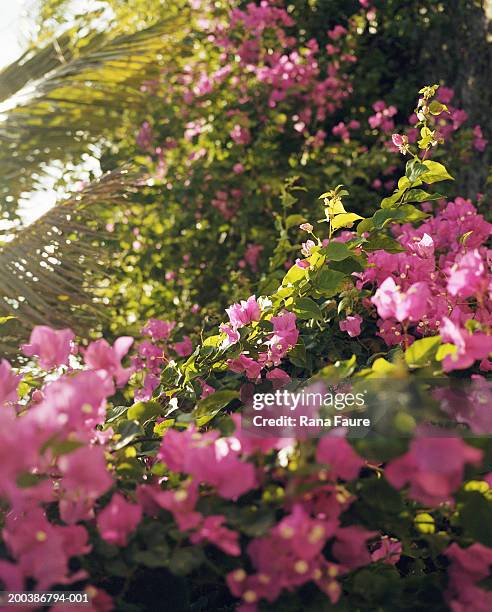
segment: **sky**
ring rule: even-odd
[[[36,3],[36,0],[0,0],[0,70],[18,58],[28,45],[28,30],[30,22],[29,15]],[[25,223],[30,223],[52,207],[56,202],[57,194],[52,188],[54,181],[48,178],[43,181],[45,188],[34,194],[26,194],[26,197],[21,199],[19,203],[21,216]],[[9,222],[0,220],[0,229],[8,229]]]
[[[34,0],[0,0],[0,69],[7,65],[19,57],[27,44],[27,28],[29,9],[33,7]]]

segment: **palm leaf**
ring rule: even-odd
[[[73,197],[61,202],[29,226],[19,231],[12,240],[0,248],[0,268],[2,272],[0,279],[0,318],[8,316],[16,317],[1,326],[0,353],[8,355],[13,354],[19,342],[26,337],[34,325],[45,324],[55,327],[70,327],[80,334],[84,334],[104,317],[104,309],[98,294],[98,287],[111,278],[110,251],[111,235],[104,230],[100,212],[102,208],[127,205],[129,197],[137,188],[138,175],[123,169],[108,174]]]
[[[164,58],[171,59],[176,44],[187,35],[187,11],[178,11],[172,6],[166,19],[143,30],[111,38],[111,33],[97,32],[88,37],[74,38],[74,34],[66,34],[44,48],[32,51],[0,73],[0,97],[12,96],[3,105],[4,120],[0,122],[0,210],[13,216],[22,193],[29,192],[36,188],[44,167],[55,161],[78,163],[84,153],[90,150],[90,146],[114,135],[122,125],[122,114],[133,111],[144,112],[147,95],[142,89],[142,82],[158,77]]]

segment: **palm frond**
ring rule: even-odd
[[[21,193],[33,191],[44,167],[55,160],[77,164],[91,144],[99,143],[106,137],[113,136],[122,125],[122,113],[145,108],[146,94],[141,87],[143,82],[158,77],[163,58],[171,59],[175,44],[187,34],[187,11],[170,10],[166,19],[146,29],[112,38],[103,31],[77,41],[76,53],[73,48],[74,41],[66,37],[57,39],[56,43],[27,55],[0,73],[0,97],[16,94],[4,103],[0,125],[0,211],[14,215]]]
[[[0,318],[9,315],[15,317],[0,328],[0,354],[14,354],[19,342],[25,338],[34,325],[45,324],[57,327],[70,327],[80,334],[85,333],[104,317],[104,306],[98,298],[98,287],[111,277],[110,252],[111,235],[105,231],[99,210],[104,207],[127,205],[129,197],[137,188],[138,175],[123,169],[108,174],[73,197],[61,202],[29,226],[20,230],[13,239],[0,248]]]

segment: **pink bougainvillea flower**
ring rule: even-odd
[[[469,611],[486,612],[492,608],[492,593],[477,586],[479,582],[489,577],[492,565],[492,549],[477,542],[466,548],[461,548],[455,541],[443,552],[451,561],[451,565],[448,571],[449,575],[448,587],[446,593],[446,599],[452,612],[465,612]]]
[[[336,539],[333,545],[332,550],[334,557],[343,565],[351,569],[355,569],[368,564],[371,562],[371,556],[367,547],[367,540],[377,536],[377,532],[368,531],[357,525],[340,528],[336,531]]]
[[[151,318],[142,329],[141,332],[143,335],[147,335],[151,337],[155,341],[168,339],[172,330],[173,330],[176,324],[175,322],[168,322],[153,318]]]
[[[291,377],[285,371],[280,368],[274,368],[266,374],[266,379],[271,381],[275,389],[283,387],[291,381]]]
[[[201,379],[198,379],[202,387],[201,399],[203,399],[215,393],[216,389],[210,385],[206,383],[207,382]]]
[[[333,29],[328,32],[328,34],[329,38],[333,40],[337,40],[347,33],[347,29],[340,25],[336,25]]]
[[[55,585],[66,584],[86,578],[86,573],[82,571],[70,575],[68,564],[70,557],[86,554],[91,550],[87,543],[88,535],[84,527],[79,525],[67,526],[54,525],[48,521],[43,511],[39,508],[32,508],[22,515],[18,515],[12,512],[7,515],[3,532],[3,537],[8,548],[17,561],[17,566],[24,576],[36,580],[36,589],[46,590]]]
[[[405,155],[408,153],[409,149],[409,143],[408,138],[406,135],[394,134],[392,136],[392,141],[393,143],[398,149],[401,154]]]
[[[473,365],[476,360],[482,360],[487,359],[492,352],[492,336],[486,334],[481,332],[470,333],[465,329],[460,328],[448,318],[444,316],[441,328],[441,336],[443,341],[454,344],[456,348],[455,352],[446,356],[443,361],[443,367],[445,371],[450,371],[458,369],[465,369]]]
[[[246,262],[254,272],[258,272],[258,261],[262,252],[264,248],[263,245],[255,244],[248,244],[244,254],[244,259]]]
[[[487,289],[488,283],[488,277],[485,272],[485,268],[483,259],[478,249],[475,249],[456,259],[454,264],[447,270],[448,279],[447,288],[450,294],[454,296],[467,297],[483,293]]]
[[[490,568],[492,565],[492,548],[489,548],[479,543],[475,543],[466,548],[462,548],[454,541],[443,553],[452,560],[452,573],[458,573],[475,582],[482,580],[490,575]]]
[[[193,350],[193,345],[191,339],[188,335],[185,335],[182,341],[174,344],[173,347],[174,351],[181,357],[186,357],[192,354]]]
[[[111,612],[115,609],[115,605],[112,598],[106,591],[97,588],[91,585],[85,587],[84,591],[89,595],[92,607],[95,612]]]
[[[103,447],[84,447],[62,456],[58,460],[58,467],[62,476],[62,480],[60,484],[60,514],[63,521],[72,524],[80,520],[85,520],[93,517],[93,505],[96,499],[106,492],[112,486],[112,477],[108,474]]]
[[[304,259],[297,258],[295,262],[295,265],[300,268],[302,269],[306,269],[310,267],[311,264],[310,263],[308,260]]]
[[[286,542],[286,546],[290,547],[297,557],[301,559],[307,560],[315,558],[322,550],[327,540],[334,534],[337,524],[335,521],[325,521],[311,518],[300,504],[295,504],[292,508],[291,514],[282,519],[272,531],[273,535],[278,536]]]
[[[302,254],[306,257],[310,257],[312,249],[316,246],[316,243],[312,240],[307,240],[306,242],[302,243],[302,247],[301,250]]]
[[[85,362],[91,369],[98,370],[104,370],[111,376],[115,378],[116,383],[120,386],[125,384],[130,377],[133,371],[133,367],[125,368],[121,365],[121,361],[128,352],[134,340],[130,337],[126,336],[122,336],[115,341],[112,348],[106,340],[101,339],[91,343],[84,352],[84,358]]]
[[[324,436],[319,443],[316,452],[316,462],[326,464],[329,468],[329,474],[332,479],[340,478],[344,480],[352,480],[356,478],[364,465],[364,461],[357,454],[345,438]]]
[[[385,563],[395,565],[400,559],[402,551],[402,544],[397,539],[387,536],[383,536],[370,556],[374,562],[381,561]]]
[[[274,365],[279,365],[282,359],[289,349],[293,347],[297,343],[299,332],[296,327],[296,314],[285,311],[279,315],[270,319],[273,326],[273,332],[266,343],[269,348],[268,355],[262,357],[262,363],[270,363]]]
[[[233,531],[223,526],[225,521],[225,517],[221,515],[212,515],[205,518],[197,531],[190,536],[191,543],[197,544],[206,541],[213,543],[227,554],[232,556],[236,556],[240,555],[241,551],[239,544],[239,533]]]
[[[243,300],[239,303],[235,303],[226,309],[232,328],[236,330],[254,321],[259,321],[261,312],[255,296],[251,296],[245,301]]]
[[[227,324],[221,324],[219,328],[220,333],[225,333],[227,336],[227,342],[230,344],[234,344],[238,342],[240,338],[240,335],[238,331]]]
[[[18,395],[17,391],[19,383],[22,377],[13,373],[11,366],[7,360],[2,359],[0,363],[0,406],[7,402],[15,401],[18,399]]]
[[[30,337],[29,343],[22,345],[21,349],[26,356],[37,356],[41,367],[46,370],[62,365],[67,365],[71,351],[71,345],[76,335],[69,329],[55,330],[46,326],[36,326],[33,330]]]
[[[136,139],[136,143],[139,148],[145,151],[149,151],[152,147],[153,137],[153,133],[151,125],[148,121],[144,121],[141,126],[137,135]]]
[[[235,414],[230,416],[234,422],[236,430],[230,440],[238,443],[240,447],[243,456],[248,456],[258,452],[265,454],[274,449],[280,449],[292,446],[297,442],[293,438],[256,436],[249,431],[242,430],[241,415]],[[251,401],[249,399],[245,401]]]
[[[233,141],[237,144],[244,145],[248,145],[251,141],[251,134],[249,129],[238,124],[235,124],[233,128],[230,132],[230,135]]]
[[[426,282],[422,281],[412,284],[406,292],[402,292],[395,282],[393,277],[389,276],[380,286],[371,300],[376,306],[379,316],[384,319],[393,318],[401,322],[406,321],[418,321],[423,317],[426,312],[428,300],[430,296],[430,291]]]
[[[114,545],[125,546],[129,535],[135,530],[141,519],[142,514],[142,510],[140,506],[136,504],[128,502],[120,493],[115,493],[110,502],[97,516],[97,526],[102,538],[107,542]]]
[[[235,499],[256,486],[256,478],[253,465],[239,459],[241,448],[239,441],[234,438],[218,438],[218,432],[208,432],[202,435],[191,429],[183,433],[169,430],[164,437],[158,456],[160,460],[164,461],[171,470],[189,474],[195,478],[197,482],[204,482],[216,487],[219,495],[228,499]]]
[[[4,586],[4,587],[10,591],[20,591],[24,590],[24,575],[22,569],[17,565],[8,561],[0,560],[0,581]]]
[[[93,435],[94,427],[103,423],[106,415],[106,399],[114,393],[115,389],[111,376],[104,370],[97,370],[93,371],[80,371],[72,376],[61,377],[45,386],[43,390],[43,399],[36,405],[36,410],[31,413],[30,417],[48,436],[56,432],[66,431],[67,434],[76,430],[79,437]]]
[[[294,346],[297,342],[299,336],[299,332],[296,327],[296,320],[297,318],[295,314],[290,312],[282,312],[284,313],[270,319],[273,326],[273,336],[269,339],[270,344],[283,343],[287,344],[290,347]]]
[[[350,315],[345,318],[339,322],[339,326],[341,331],[347,332],[350,337],[355,337],[359,336],[361,332],[362,317],[356,313],[355,315]]]
[[[417,253],[420,257],[425,258],[429,258],[434,256],[435,246],[434,241],[430,235],[424,232],[424,233],[421,239],[413,244],[409,245],[410,249]]]
[[[159,487],[151,485],[140,485],[137,490],[137,497],[146,514],[152,515],[156,515],[159,508],[163,508],[171,512],[179,528],[184,531],[197,528],[201,524],[203,516],[194,509],[198,500],[198,485],[194,482],[189,481],[180,488],[176,490],[169,490],[163,491]]]
[[[467,445],[459,438],[447,438],[431,437],[422,434],[412,440],[409,451],[404,455],[390,462],[385,471],[385,476],[392,486],[401,489],[406,483],[410,483],[410,497],[424,504],[434,506],[451,499],[452,494],[462,483],[465,463],[478,465],[482,457],[482,451]]]
[[[262,367],[260,363],[249,357],[243,354],[242,354],[237,358],[228,360],[227,364],[230,370],[237,373],[245,373],[248,378],[252,380],[256,380],[260,375]]]
[[[483,133],[480,125],[476,125],[473,129],[473,134],[474,138],[473,141],[473,146],[477,151],[482,152],[487,148],[488,140],[483,137]]]
[[[244,570],[237,570],[227,575],[227,583],[231,592],[237,597],[241,597],[244,602],[251,604],[263,598],[270,602],[274,601],[283,589],[291,590],[313,580],[330,598],[331,602],[336,602],[341,592],[333,577],[343,574],[342,568],[335,563],[327,562],[321,553],[328,539],[332,538],[338,522],[322,520],[310,517],[299,504],[294,504],[290,514],[283,518],[267,535],[252,540],[247,549],[253,566],[257,573],[248,576]]]

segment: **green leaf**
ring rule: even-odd
[[[157,547],[153,546],[147,550],[141,550],[136,552],[133,557],[136,563],[152,568],[167,567],[169,564],[169,547],[164,545],[160,545]]]
[[[128,409],[127,418],[130,420],[134,420],[142,424],[143,424],[155,417],[162,415],[162,408],[158,402],[154,401],[149,401],[147,402],[138,402],[133,405]]]
[[[220,345],[222,341],[222,335],[220,334],[218,335],[210,336],[204,340],[202,346],[207,347],[217,348]]]
[[[289,229],[293,227],[294,226],[298,226],[304,222],[305,221],[305,217],[299,214],[292,214],[287,217],[285,221],[286,228]]]
[[[344,279],[347,277],[341,272],[324,267],[319,273],[316,278],[314,284],[315,289],[327,297],[331,297],[340,291],[342,287]]]
[[[113,422],[123,415],[125,414],[129,407],[125,406],[112,406],[107,412],[106,423],[110,423]]]
[[[2,325],[11,320],[16,318],[15,316],[9,315],[10,316],[6,316],[0,317],[0,325]]]
[[[392,194],[392,195],[385,198],[381,201],[380,208],[385,209],[392,208],[396,208],[397,203],[398,203],[405,191],[406,190],[397,190],[397,191]]]
[[[352,227],[355,221],[359,220],[364,218],[358,214],[352,213],[342,213],[337,215],[332,219],[331,224],[332,229],[335,230],[344,227]]]
[[[414,524],[417,531],[424,534],[431,534],[435,533],[436,528],[434,518],[428,513],[422,512],[417,514],[414,520]]]
[[[298,318],[302,319],[311,320],[311,319],[318,320],[323,320],[323,315],[319,306],[315,301],[308,297],[304,297],[296,300],[293,306],[292,310],[294,311]]]
[[[394,364],[381,357],[376,359],[372,365],[371,372],[371,377],[383,376],[390,375],[394,374],[396,372],[397,368]]]
[[[356,355],[352,355],[350,359],[335,362],[335,363],[324,367],[317,373],[316,377],[321,377],[326,380],[334,381],[349,377],[354,371],[357,365]]]
[[[422,162],[418,159],[412,159],[407,162],[406,167],[405,176],[407,177],[411,184],[415,183],[419,177],[428,171],[428,169],[424,162]]]
[[[17,486],[21,488],[28,488],[36,485],[43,481],[47,477],[40,474],[33,474],[29,472],[23,472],[17,475],[16,482]]]
[[[333,261],[340,261],[345,259],[351,256],[352,252],[346,244],[334,241],[331,241],[327,246],[322,248],[320,252],[324,254],[328,260]]]
[[[284,277],[282,281],[282,285],[284,286],[289,284],[293,284],[299,281],[305,277],[308,269],[304,269],[294,264],[289,270]]]
[[[202,548],[189,546],[176,549],[172,554],[169,565],[170,570],[175,574],[182,576],[190,573],[197,568],[204,562],[205,558]]]
[[[225,407],[233,400],[239,397],[239,392],[232,390],[219,390],[203,399],[198,402],[196,408],[192,411],[192,416],[195,420],[198,427],[203,426],[211,420]]]
[[[289,208],[299,200],[293,196],[289,193],[290,192],[285,191],[282,193],[281,200],[282,206],[285,208]]]
[[[444,343],[439,346],[435,356],[436,361],[440,361],[444,360],[447,356],[455,354],[457,350],[456,346],[450,343]]]
[[[431,364],[431,363],[435,358],[437,350],[441,343],[441,336],[434,336],[432,337],[428,337],[417,340],[405,351],[405,360],[408,366],[414,368],[421,368]]]
[[[268,508],[259,508],[255,506],[249,506],[242,508],[236,506],[231,514],[231,518],[227,520],[236,528],[250,537],[260,537],[266,534],[275,522],[275,515],[274,511]]]
[[[429,111],[434,115],[439,115],[443,112],[448,110],[447,106],[443,104],[436,100],[434,100],[430,103],[429,107]]]
[[[463,501],[463,506],[460,511],[460,521],[465,530],[466,535],[483,544],[488,547],[492,547],[492,502],[488,500],[478,491],[466,492],[462,497]]]
[[[53,455],[55,456],[59,456],[73,452],[75,450],[84,446],[84,443],[76,440],[64,440],[60,441],[55,441],[51,444],[49,446]]]
[[[362,272],[364,269],[364,267],[359,261],[360,258],[356,259],[353,257],[351,257],[341,261],[336,261],[330,262],[329,267],[330,271],[337,271],[342,273],[346,276],[350,275],[354,272]]]
[[[422,189],[410,189],[405,195],[404,202],[416,202],[418,203],[427,201],[431,201],[440,199],[444,197],[441,193],[429,193]]]
[[[359,223],[357,227],[357,234],[360,236],[366,232],[370,232],[375,229],[374,228],[374,223],[372,218],[366,218]]]
[[[373,216],[373,222],[376,229],[381,229],[391,222],[398,222],[403,223],[419,221],[430,216],[414,206],[410,204],[405,204],[397,208],[391,209],[378,210]]]
[[[384,250],[389,253],[394,253],[403,252],[406,250],[398,241],[394,239],[389,236],[382,234],[377,234],[373,236],[370,236],[366,242],[362,245],[364,250],[368,252],[379,250]]]
[[[143,431],[140,425],[133,421],[128,420],[124,420],[119,423],[117,431],[120,437],[114,446],[114,450],[119,450],[127,445],[139,435],[143,434]]]
[[[439,182],[445,180],[455,180],[447,171],[444,165],[438,162],[430,160],[427,160],[422,163],[427,167],[427,170],[422,177],[422,181],[428,184]]]
[[[307,366],[307,354],[305,346],[302,340],[300,340],[293,349],[289,351],[288,356],[289,360],[296,366],[303,368]]]

